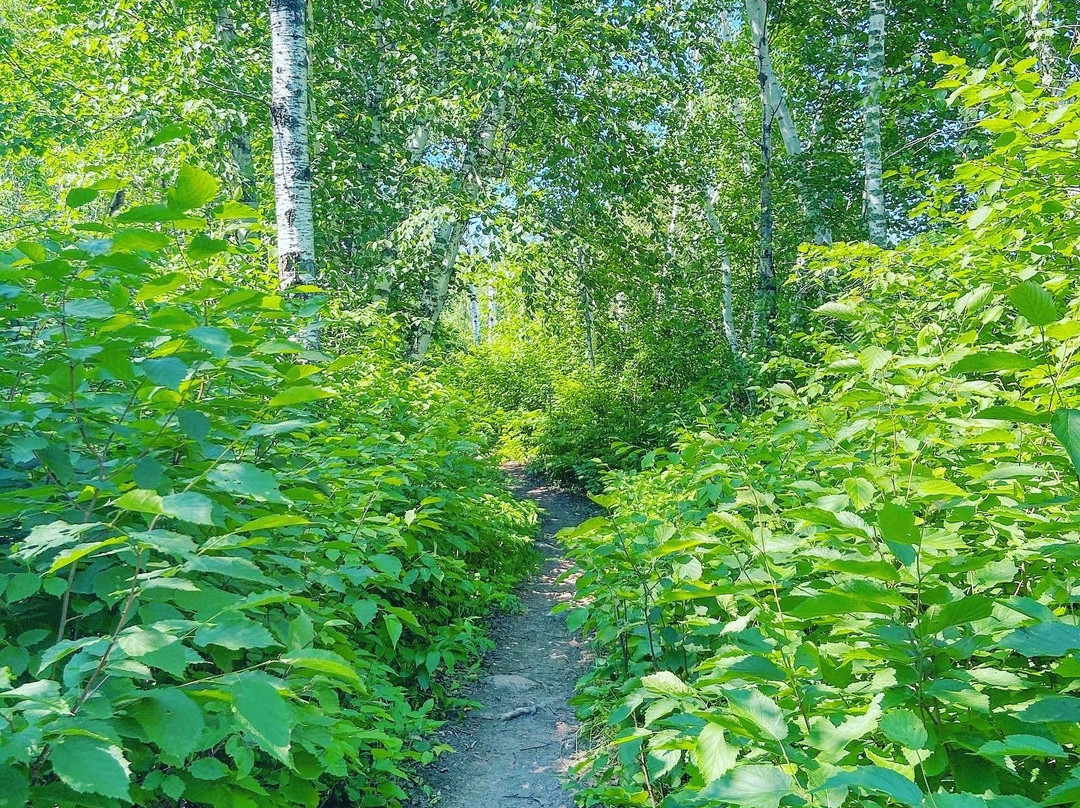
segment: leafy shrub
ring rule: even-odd
[[[990,808],[1075,805],[1080,799],[1080,630],[1074,610],[1080,534],[1078,369],[1073,359],[1080,333],[1076,256],[1080,235],[1076,198],[1080,84],[1061,97],[1048,96],[1027,64],[978,72],[950,59],[955,69],[943,86],[981,112],[981,127],[997,135],[991,154],[963,165],[925,210],[947,220],[943,228],[887,251],[849,244],[813,256],[814,269],[844,291],[817,310],[816,325],[796,340],[824,358],[817,364],[777,356],[766,370],[785,380],[762,394],[767,410],[738,424],[709,418],[639,473],[612,472],[599,502],[610,510],[567,534],[580,574],[578,587],[587,604],[570,612],[570,624],[593,631],[602,656],[577,699],[605,738],[585,763],[587,804],[676,806],[883,805]],[[953,215],[959,195],[977,200],[973,211]]]
[[[324,312],[323,343],[346,351],[336,358],[305,348],[293,338],[320,301],[284,299],[265,279],[235,268],[233,229],[251,227],[250,210],[229,202],[217,209],[212,230],[196,211],[211,202],[218,186],[206,173],[186,166],[169,192],[169,204],[134,207],[108,225],[89,224],[0,255],[0,290],[5,346],[0,362],[5,404],[0,415],[0,529],[9,548],[0,561],[0,717],[0,804],[43,806],[183,805],[316,807],[328,791],[352,805],[396,805],[404,795],[398,782],[410,764],[433,759],[434,708],[483,641],[474,618],[502,600],[531,562],[532,511],[508,497],[496,468],[477,459],[484,447],[461,429],[463,403],[433,381],[399,366],[396,333],[371,315]]]

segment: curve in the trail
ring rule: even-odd
[[[577,723],[568,702],[585,661],[582,643],[568,632],[562,615],[550,615],[552,607],[573,597],[573,581],[558,581],[569,566],[553,537],[559,530],[576,525],[595,512],[589,500],[546,484],[515,465],[507,469],[514,479],[518,496],[535,500],[543,509],[543,536],[538,545],[544,556],[540,575],[524,584],[519,591],[523,611],[501,618],[492,629],[496,648],[488,658],[485,676],[469,689],[468,697],[482,705],[460,723],[447,726],[439,735],[457,750],[427,771],[425,779],[433,791],[431,805],[448,808],[573,808],[573,800],[562,786],[562,777],[577,752]]]

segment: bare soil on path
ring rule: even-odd
[[[440,739],[453,746],[457,752],[442,758],[425,772],[425,779],[435,795],[429,804],[444,808],[574,808],[573,798],[562,788],[562,776],[577,754],[577,723],[569,701],[586,659],[583,644],[566,630],[564,615],[550,615],[553,605],[573,599],[573,582],[558,579],[570,566],[553,537],[559,530],[576,525],[595,513],[595,506],[583,497],[549,485],[517,465],[505,467],[515,481],[517,496],[534,500],[543,508],[543,535],[537,542],[543,557],[540,575],[524,583],[518,592],[523,611],[498,617],[491,628],[496,648],[488,657],[485,675],[470,687],[466,696],[482,705],[459,723],[448,725],[440,732]]]

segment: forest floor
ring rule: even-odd
[[[566,630],[564,615],[550,615],[553,605],[573,599],[574,581],[558,579],[570,566],[553,536],[560,530],[574,526],[595,513],[595,507],[583,497],[552,486],[515,464],[504,467],[514,480],[516,495],[536,501],[541,507],[543,535],[537,542],[543,558],[539,575],[523,584],[518,593],[523,609],[497,618],[492,625],[492,637],[496,646],[488,658],[484,676],[470,687],[465,696],[481,705],[460,722],[445,726],[439,737],[457,751],[441,759],[424,773],[426,781],[436,795],[429,804],[448,808],[573,808],[573,800],[560,781],[578,752],[578,725],[568,701],[585,663],[584,644]]]

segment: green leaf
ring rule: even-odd
[[[187,257],[194,261],[203,261],[223,252],[227,252],[230,247],[229,243],[224,240],[211,238],[200,233],[192,239],[186,251]]]
[[[732,770],[719,779],[712,782],[698,793],[698,798],[702,800],[713,800],[743,808],[777,808],[782,799],[794,793],[795,784],[792,778],[779,767],[770,765],[742,765]]]
[[[72,188],[68,193],[65,200],[65,204],[69,207],[75,209],[79,208],[94,201],[99,195],[99,191],[92,188]]]
[[[290,406],[327,398],[334,397],[337,393],[329,389],[313,386],[297,386],[288,388],[275,396],[270,400],[269,405],[273,407]]]
[[[154,147],[178,140],[186,137],[193,132],[192,127],[186,124],[178,123],[169,123],[156,133],[153,138],[149,141],[148,145]]]
[[[1002,741],[989,741],[979,748],[978,754],[988,757],[1009,756],[1062,757],[1066,755],[1065,750],[1057,743],[1044,737],[1024,734],[1008,735]]]
[[[1032,410],[1018,406],[1002,406],[991,406],[976,414],[973,418],[989,420],[1002,420],[1020,423],[1031,423],[1042,424],[1049,423],[1051,419],[1051,413]]]
[[[299,515],[287,514],[277,514],[258,518],[250,521],[235,530],[235,532],[240,533],[271,529],[280,527],[306,525],[310,524],[309,520]]]
[[[221,490],[234,495],[253,499],[260,502],[286,503],[287,501],[280,492],[277,480],[273,474],[248,463],[229,462],[219,464],[206,475],[207,480]]]
[[[724,690],[725,694],[733,711],[738,715],[748,720],[765,732],[770,739],[781,741],[787,737],[789,730],[780,707],[770,698],[755,688],[748,688],[736,690]]]
[[[1080,410],[1063,408],[1054,411],[1051,421],[1051,431],[1066,450],[1073,464],[1075,470],[1080,474]]]
[[[232,338],[224,329],[210,326],[202,326],[188,330],[187,335],[216,358],[223,358],[233,346]]]
[[[227,766],[219,760],[209,757],[204,757],[192,762],[188,769],[188,773],[196,779],[208,781],[218,780],[226,777],[229,773]]]
[[[175,210],[188,211],[202,206],[213,200],[217,195],[219,188],[218,180],[202,169],[186,164],[180,168],[175,183],[169,190],[167,196],[169,206]]]
[[[970,354],[962,358],[950,368],[950,372],[955,374],[964,373],[1024,370],[1036,367],[1039,363],[1029,357],[1015,352],[1002,350],[986,350]]]
[[[283,763],[289,765],[290,738],[294,719],[291,710],[276,688],[267,677],[257,674],[238,674],[235,678],[236,682],[232,687],[234,711],[242,726],[260,748]]]
[[[199,629],[195,635],[195,642],[202,646],[215,645],[234,650],[265,648],[275,646],[279,644],[265,627],[253,620],[233,619]]]
[[[987,221],[993,212],[993,207],[990,205],[983,205],[971,213],[968,218],[968,227],[972,230],[976,230]]]
[[[966,624],[984,619],[990,616],[994,607],[994,599],[979,595],[971,595],[950,602],[940,607],[927,612],[922,621],[924,625],[924,631],[929,635],[936,634],[948,627]]]
[[[378,605],[376,601],[366,599],[362,599],[356,601],[352,606],[352,610],[362,626],[368,626],[374,619],[378,610]]]
[[[306,649],[306,650],[289,654],[281,657],[280,662],[284,664],[326,674],[336,678],[346,680],[358,685],[362,685],[362,680],[354,668],[339,655],[330,651],[317,649]]]
[[[728,743],[725,736],[725,731],[721,726],[711,723],[707,723],[697,737],[694,749],[694,764],[701,773],[703,782],[707,784],[723,776],[736,764],[739,748]]]
[[[155,515],[165,515],[166,511],[162,497],[152,490],[144,489],[133,489],[120,496],[111,503],[114,507],[124,510]]]
[[[918,545],[921,540],[920,532],[915,522],[915,516],[913,512],[905,507],[892,503],[886,503],[878,513],[877,521],[878,527],[883,539],[892,542],[909,545]]]
[[[50,757],[53,769],[62,782],[76,792],[97,794],[131,802],[127,787],[131,769],[120,748],[106,741],[84,735],[71,735],[52,745]]]
[[[923,793],[912,781],[895,771],[877,766],[863,766],[850,771],[842,772],[829,778],[819,790],[827,790],[844,787],[849,788],[855,787],[866,791],[884,794],[896,801],[913,808],[920,808],[923,804]]]
[[[99,299],[73,299],[65,302],[63,308],[65,316],[77,319],[105,319],[113,316],[115,312],[112,305],[108,301]]]
[[[1066,723],[1073,724],[1080,723],[1080,698],[1069,696],[1048,696],[1037,700],[1022,710],[1018,717],[1023,721],[1030,723]]]
[[[674,696],[693,696],[695,691],[674,673],[667,671],[660,671],[641,677],[641,684],[648,691],[654,694]]]
[[[175,357],[167,357],[155,359],[147,359],[140,363],[139,366],[148,380],[156,385],[177,390],[186,378],[189,372],[188,366],[181,360]]]
[[[1074,650],[1080,650],[1080,627],[1058,621],[1052,622],[1048,621],[1031,626],[1016,629],[1001,640],[1001,647],[1012,649],[1026,657],[1059,657],[1064,656]]]
[[[221,220],[256,220],[261,216],[256,209],[242,203],[235,201],[227,201],[217,208],[214,212],[215,217]]]
[[[197,525],[213,525],[213,502],[209,498],[202,494],[194,492],[185,492],[164,497],[162,503],[164,514]]]
[[[135,715],[151,742],[158,746],[168,762],[180,763],[199,748],[204,726],[202,711],[194,701],[178,688],[158,688],[148,692],[134,710]]]
[[[402,624],[398,617],[391,614],[384,614],[383,617],[384,624],[387,630],[392,645],[395,649],[401,636],[403,629]]]
[[[906,748],[914,750],[923,749],[928,739],[928,734],[922,721],[916,714],[909,710],[901,708],[890,711],[880,721],[880,727],[886,737]]]
[[[1025,317],[1033,326],[1045,326],[1055,322],[1060,318],[1053,296],[1041,285],[1032,281],[1027,281],[1011,289],[1009,293],[1010,300],[1019,313]]]
[[[0,808],[26,808],[30,803],[30,794],[29,773],[11,764],[0,764]]]

